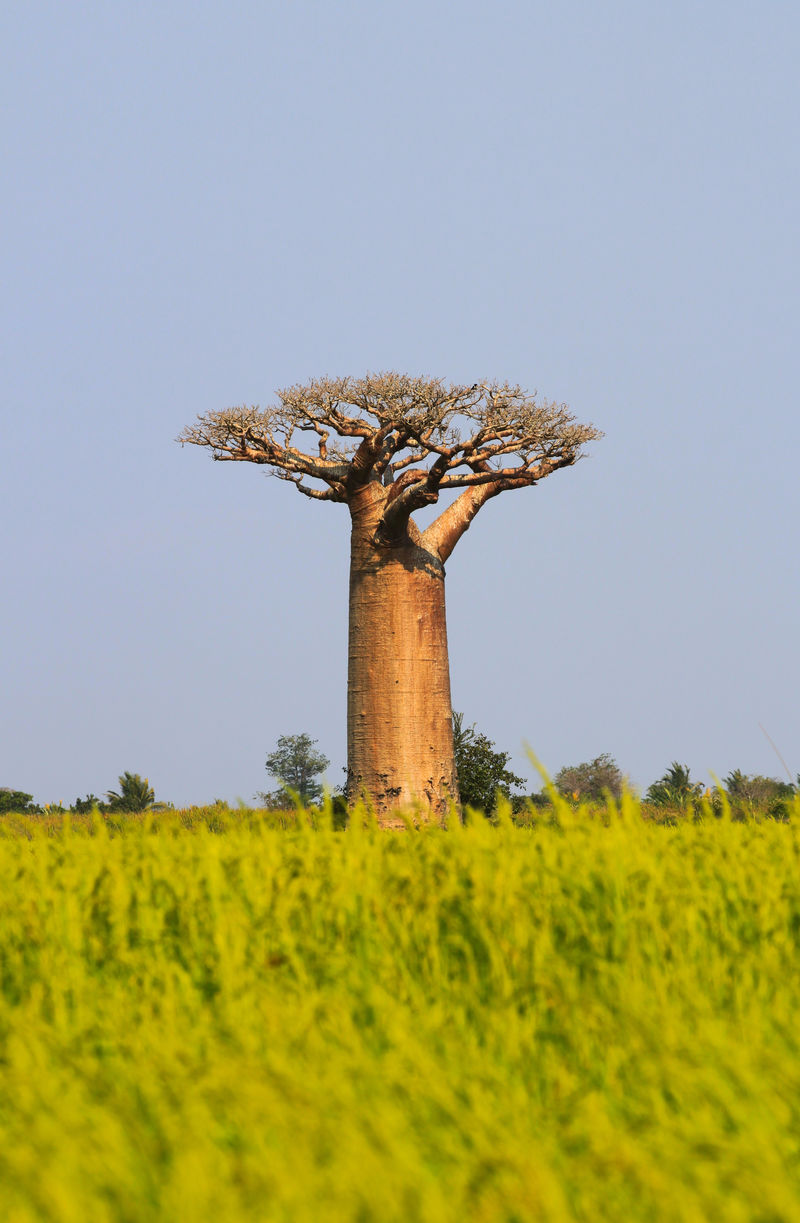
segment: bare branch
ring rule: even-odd
[[[180,442],[209,447],[215,459],[264,464],[319,500],[346,500],[369,482],[381,481],[390,489],[381,530],[389,539],[399,538],[407,528],[409,516],[419,507],[435,502],[442,490],[493,487],[498,491],[530,485],[559,468],[576,462],[585,443],[602,435],[592,427],[577,423],[566,405],[537,400],[517,386],[497,383],[446,386],[442,380],[412,377],[395,373],[378,373],[359,378],[323,378],[278,391],[276,405],[263,410],[244,407],[208,413],[181,434]],[[305,432],[317,435],[316,453],[308,453],[296,443]],[[304,477],[325,484],[332,495],[302,483]]]
[[[575,460],[575,456],[565,456],[558,460],[546,460],[532,468],[510,468],[506,473],[490,470],[476,472],[474,479],[451,505],[444,510],[423,534],[423,545],[438,554],[444,563],[449,557],[458,541],[468,528],[478,512],[486,502],[503,491],[532,486],[560,467],[571,465]],[[448,487],[457,487],[455,479]]]
[[[195,425],[185,429],[178,439],[181,443],[208,446],[215,459],[266,464],[276,469],[313,477],[329,483],[342,483],[347,477],[349,465],[340,459],[327,459],[326,436],[321,438],[320,449],[326,454],[310,455],[289,444],[292,431],[276,410],[262,412],[255,408],[241,408],[212,412],[200,417]],[[284,438],[283,442],[277,440],[281,433]],[[310,423],[304,428],[314,428]]]
[[[326,501],[346,502],[347,497],[343,487],[338,489],[331,487],[324,489],[319,489],[303,484],[301,476],[294,476],[286,472],[277,471],[272,474],[281,479],[293,484],[299,492],[312,499]]]
[[[556,459],[545,459],[535,465],[522,465],[476,471],[470,473],[448,476],[441,481],[440,487],[444,489],[473,487],[493,483],[504,485],[509,484],[532,484],[559,468],[573,465],[576,460],[574,456],[562,456]]]

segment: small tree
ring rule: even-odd
[[[796,787],[790,782],[760,775],[746,775],[741,770],[735,769],[724,780],[724,787],[732,807],[735,811],[752,813],[759,811],[769,814],[784,814],[788,801],[797,791]]]
[[[75,814],[85,814],[90,813],[93,809],[103,810],[105,805],[102,800],[92,793],[88,793],[84,799],[77,797],[71,809]]]
[[[140,775],[126,771],[118,779],[120,788],[119,792],[111,791],[107,792],[106,796],[110,811],[137,813],[145,811],[155,805],[155,796],[147,778],[143,779]]]
[[[463,713],[453,711],[453,729],[454,751],[459,791],[462,805],[481,810],[489,816],[495,808],[498,791],[507,799],[512,799],[511,789],[525,785],[524,779],[514,774],[508,768],[510,753],[497,751],[494,743],[484,734],[476,731],[475,725],[464,727]]]
[[[0,790],[0,813],[31,814],[39,812],[40,808],[33,803],[31,794],[3,787]]]
[[[578,800],[603,801],[609,794],[617,800],[621,795],[624,785],[623,774],[613,757],[606,752],[591,761],[564,767],[555,775],[554,784],[559,793]]]
[[[323,793],[322,786],[316,779],[330,764],[329,758],[314,748],[318,741],[303,733],[278,737],[276,749],[266,758],[266,771],[279,781],[281,789],[277,794],[263,793],[257,796],[268,805],[286,806],[288,795],[296,795],[305,806],[321,801]]]
[[[645,800],[657,806],[668,807],[685,807],[699,798],[703,791],[703,783],[691,781],[689,766],[674,761],[664,775],[649,787],[645,796]]]

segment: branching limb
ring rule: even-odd
[[[390,439],[395,430],[393,424],[386,424],[361,442],[352,459],[346,479],[346,483],[349,491],[353,492],[362,487],[369,481],[374,469],[388,449],[390,457],[392,450]]]
[[[498,482],[504,488],[518,487],[535,483],[560,468],[573,465],[578,457],[575,453],[569,452],[550,458],[544,458],[539,463],[521,464],[504,468],[480,468],[469,473],[461,473],[447,476],[440,481],[441,489],[474,487]]]
[[[376,478],[380,479],[387,484],[392,483],[395,475],[392,459],[396,453],[404,448],[408,439],[407,433],[402,429],[393,428],[386,438],[373,468],[373,472]]]
[[[410,516],[415,510],[438,501],[440,482],[447,468],[446,456],[440,456],[428,471],[406,471],[392,484],[383,513],[377,534],[381,542],[390,543],[404,537]]]
[[[475,516],[486,502],[502,492],[534,485],[560,467],[570,465],[575,462],[575,456],[571,455],[543,461],[535,466],[528,468],[510,468],[504,473],[487,467],[474,473],[475,477],[454,502],[444,510],[422,535],[423,545],[440,556],[443,563],[447,560],[461,537],[469,527]],[[448,487],[458,486],[454,480]],[[444,486],[448,483],[443,480],[440,486]]]
[[[296,476],[289,473],[276,470],[273,475],[294,485],[300,493],[312,499],[323,501],[346,502],[348,498],[343,486],[320,489],[303,484],[301,476]]]
[[[211,449],[213,457],[219,461],[240,461],[268,465],[279,471],[295,473],[315,478],[330,484],[340,484],[346,480],[350,465],[339,458],[327,458],[327,433],[321,429],[316,429],[321,438],[319,455],[309,455],[289,443],[288,439],[282,442],[275,436],[282,432],[286,438],[290,432],[278,413],[242,408],[213,412],[199,418],[196,424],[184,430],[178,440],[182,443],[205,446]]]
[[[431,552],[438,554],[443,563],[447,560],[461,537],[469,527],[473,519],[484,504],[503,490],[498,481],[466,489],[456,500],[441,513],[422,535],[422,545]]]

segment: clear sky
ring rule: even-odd
[[[607,434],[576,467],[488,504],[447,565],[453,702],[533,777],[521,744],[527,740],[551,770],[607,752],[643,787],[678,758],[696,774],[781,771],[759,723],[800,771],[798,494],[798,75],[800,7],[786,3],[415,0],[51,2],[4,4],[0,18],[2,117],[2,562],[0,566],[0,783],[50,801],[111,789],[124,769],[148,775],[159,797],[181,803],[250,797],[269,784],[263,761],[281,733],[309,732],[331,759],[330,782],[339,783],[345,758],[347,509],[307,501],[256,467],[220,464],[172,439],[199,413],[240,403],[269,404],[274,389],[315,376],[395,369],[463,382],[506,378],[562,402]]]

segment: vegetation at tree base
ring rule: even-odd
[[[608,793],[617,800],[621,796],[624,786],[624,777],[614,758],[609,753],[604,753],[589,762],[563,767],[555,776],[553,780],[555,788],[563,795],[577,799],[592,801],[604,801]]]
[[[465,728],[462,713],[453,711],[453,731],[454,751],[461,806],[480,810],[489,815],[494,811],[498,793],[508,800],[512,799],[512,789],[524,786],[525,780],[507,769],[511,754],[496,750],[495,745],[485,734],[476,731],[475,724]]]
[[[469,1219],[673,1223],[677,1219],[790,1220],[800,1200],[800,974],[800,801],[794,799],[790,823],[716,820],[655,826],[628,796],[605,814],[556,799],[553,825],[515,829],[501,803],[498,821],[389,835],[357,817],[346,832],[312,828],[295,812],[287,832],[271,831],[262,813],[224,810],[74,817],[71,829],[43,817],[0,818],[0,1217],[23,1223],[150,1223],[154,1220],[439,1223]]]
[[[126,771],[118,779],[120,788],[118,792],[112,791],[107,792],[108,807],[110,811],[141,812],[146,810],[155,804],[155,795],[147,778],[142,778],[137,774]]]
[[[629,785],[612,755],[604,752],[593,760],[561,768],[539,793],[519,793],[526,780],[507,769],[511,754],[497,750],[495,744],[473,724],[465,728],[463,714],[452,711],[453,733],[462,806],[492,817],[498,797],[510,803],[513,820],[525,826],[536,822],[536,811],[552,807],[554,794],[574,803],[604,806],[608,796],[619,802]],[[732,769],[721,784],[705,790],[702,783],[692,781],[689,767],[674,760],[663,776],[649,786],[641,803],[644,816],[664,821],[730,813],[735,818],[786,818],[794,797],[800,794],[800,774],[794,782]],[[279,736],[275,751],[267,757],[267,769],[283,783],[279,789],[254,796],[266,811],[292,812],[297,807],[323,806],[333,812],[335,828],[346,827],[349,805],[341,789],[323,800],[323,788],[315,779],[331,762],[314,747],[318,741],[305,734]],[[152,809],[172,808],[173,804],[157,803],[148,779],[127,771],[119,777],[120,792],[108,791],[106,803],[91,792],[68,807],[59,802],[36,804],[31,793],[0,786],[0,813],[54,816],[68,812],[81,816],[96,811],[104,815],[133,814]],[[227,807],[226,801],[215,799],[214,808]]]
[[[256,796],[268,807],[285,807],[292,806],[296,797],[305,806],[321,802],[323,795],[323,786],[316,779],[330,764],[329,758],[314,748],[318,741],[305,734],[286,735],[278,737],[276,749],[266,758],[266,771],[279,781],[281,788],[277,791],[262,793]]]
[[[692,782],[688,766],[674,762],[663,776],[648,788],[641,806],[644,815],[664,821],[705,813],[718,816],[728,811],[737,819],[766,817],[784,819],[795,795],[800,794],[800,774],[795,783],[761,775],[748,775],[737,769],[728,774],[722,786],[705,791],[701,783]],[[511,754],[497,751],[493,742],[474,728],[463,726],[463,714],[452,713],[463,805],[492,816],[497,793],[511,802],[513,819],[524,825],[537,810],[552,807],[552,789],[526,795],[514,791],[526,782],[506,768]],[[120,791],[116,802],[104,802],[91,792],[67,808],[57,801],[38,805],[27,792],[0,786],[0,813],[56,816],[67,811],[80,816],[96,810],[105,815],[129,814],[173,804],[156,803],[148,780],[127,772],[120,777]],[[571,802],[603,804],[608,794],[619,801],[626,783],[613,757],[606,752],[589,762],[561,768],[552,782],[555,792]],[[301,756],[308,750],[307,763],[317,764],[300,805],[322,804],[322,788],[312,780],[330,761],[312,748],[317,742],[306,735],[280,737],[278,750],[267,759],[274,761],[280,754],[280,745],[297,746]],[[266,810],[292,812],[296,805],[294,784],[254,796]],[[342,793],[334,793],[331,799],[336,828],[347,824],[348,802]],[[213,806],[228,806],[222,800],[216,799]],[[302,781],[302,767],[294,777]]]

